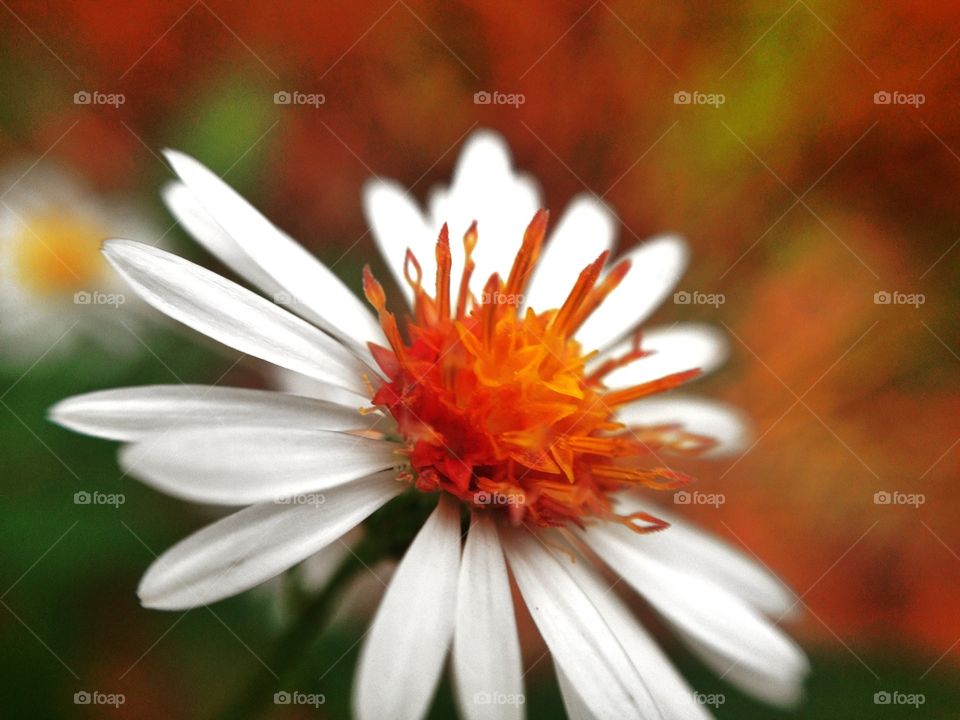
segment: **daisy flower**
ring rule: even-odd
[[[618,592],[628,586],[706,663],[756,697],[785,705],[798,699],[808,667],[804,654],[774,623],[794,606],[794,597],[776,578],[726,545],[663,511],[651,497],[684,486],[690,479],[669,467],[671,457],[734,452],[745,434],[737,411],[696,397],[661,395],[714,368],[724,356],[723,338],[707,326],[683,325],[639,331],[639,326],[671,291],[687,260],[683,242],[668,236],[652,239],[611,262],[616,223],[610,211],[593,197],[576,197],[550,234],[535,182],[512,169],[508,150],[499,136],[481,131],[466,143],[451,187],[433,192],[426,213],[395,183],[376,179],[364,191],[365,208],[376,241],[410,305],[393,310],[369,267],[363,271],[365,302],[353,295],[337,277],[198,162],[177,152],[166,153],[180,179],[166,190],[167,203],[193,235],[242,278],[268,296],[296,299],[282,308],[250,290],[167,252],[128,240],[109,240],[103,253],[135,291],[158,310],[220,342],[309,379],[312,395],[200,386],[160,386],[103,391],[63,401],[51,411],[55,420],[74,430],[127,443],[119,457],[124,468],[157,489],[193,501],[246,507],[187,537],[156,560],[140,583],[139,596],[147,607],[174,610],[211,603],[259,585],[327,547],[375,513],[410,516],[410,508],[429,506],[384,595],[362,645],[354,690],[356,718],[422,718],[428,709],[449,651],[461,714],[467,719],[523,717],[524,686],[512,588],[513,582],[551,653],[568,712],[575,718],[702,718],[710,715]]]
[[[141,208],[100,199],[65,171],[54,169],[11,167],[0,176],[0,348],[0,354],[15,361],[35,359],[54,345],[60,352],[85,338],[111,349],[125,351],[132,347],[131,338],[120,324],[121,314],[116,310],[128,301],[125,285],[100,254],[102,240],[119,235],[152,239],[157,235]],[[123,313],[123,322],[131,322],[129,313]]]

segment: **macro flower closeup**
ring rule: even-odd
[[[463,718],[523,718],[525,690],[515,604],[522,601],[549,650],[569,715],[578,718],[703,718],[711,715],[634,612],[635,594],[706,666],[760,700],[790,707],[800,700],[809,665],[803,652],[778,626],[796,609],[798,600],[766,567],[664,509],[662,504],[695,480],[671,466],[677,459],[718,457],[742,450],[750,434],[739,410],[689,393],[688,384],[721,365],[728,349],[722,332],[694,322],[649,328],[643,323],[674,289],[689,260],[683,240],[664,234],[617,253],[617,218],[598,198],[579,195],[557,216],[545,211],[536,181],[514,170],[505,141],[490,131],[476,131],[465,140],[452,183],[433,191],[424,209],[395,182],[373,178],[364,188],[363,203],[370,229],[399,292],[367,265],[362,276],[363,297],[256,210],[214,173],[182,152],[165,153],[178,178],[163,191],[167,206],[195,239],[237,276],[240,284],[134,237],[108,240],[102,252],[130,290],[162,313],[218,342],[308,380],[309,394],[202,385],[158,385],[98,391],[64,400],[50,410],[53,420],[78,432],[122,442],[122,470],[162,492],[199,503],[240,508],[161,553],[140,581],[139,598],[149,609],[180,610],[207,605],[258,586],[331,547],[355,527],[365,526],[357,555],[400,542],[403,555],[362,642],[353,690],[353,714],[360,719],[425,717],[449,656],[457,702]]]

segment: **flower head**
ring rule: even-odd
[[[191,500],[249,506],[197,532],[163,554],[145,575],[138,593],[147,606],[174,610],[209,603],[254,587],[326,548],[369,517],[371,537],[427,509],[383,597],[361,651],[354,702],[357,718],[421,718],[426,713],[451,644],[457,694],[464,718],[522,717],[523,679],[511,589],[511,576],[551,653],[570,714],[624,718],[703,718],[708,713],[601,573],[604,564],[641,595],[705,662],[756,696],[781,704],[796,701],[807,666],[802,652],[768,618],[785,616],[796,603],[775,577],[723,544],[690,527],[650,501],[648,492],[674,488],[689,480],[668,466],[678,454],[714,455],[738,448],[745,433],[735,410],[694,398],[654,397],[714,368],[723,357],[723,342],[713,330],[693,325],[637,331],[678,278],[687,256],[680,240],[664,236],[637,247],[607,269],[615,227],[611,212],[593,198],[577,198],[550,235],[531,180],[514,174],[503,142],[482,132],[467,142],[452,189],[435,191],[427,216],[393,183],[376,181],[364,193],[374,235],[411,304],[408,313],[389,309],[383,288],[368,269],[363,276],[367,304],[352,295],[336,277],[199,163],[175,152],[167,155],[181,179],[166,191],[167,202],[191,233],[236,273],[268,295],[295,299],[287,310],[238,285],[171,254],[129,241],[110,241],[106,257],[146,302],[210,337],[307,378],[306,395],[197,386],[116,389],[66,400],[53,409],[53,418],[74,429],[127,442],[120,459],[127,470],[163,491]],[[298,502],[321,491],[324,502]],[[464,543],[461,516],[471,517]]]
[[[124,349],[130,346],[129,337],[119,325],[116,309],[126,303],[123,285],[99,252],[102,240],[118,234],[133,234],[152,240],[154,234],[143,210],[107,202],[83,188],[78,181],[62,171],[30,167],[7,170],[0,181],[0,305],[3,321],[0,325],[0,355],[36,361],[36,355],[55,347],[61,351],[81,337],[91,338],[112,349]]]
[[[437,271],[434,292],[427,292],[416,256],[407,254],[408,279],[415,301],[405,340],[394,315],[388,311],[381,286],[367,269],[364,280],[367,299],[377,310],[390,349],[373,344],[374,357],[386,377],[372,398],[374,406],[386,409],[396,422],[410,459],[412,480],[418,489],[429,492],[442,490],[473,506],[504,505],[516,525],[528,521],[544,527],[583,524],[585,519],[643,520],[645,531],[667,526],[647,513],[622,518],[612,510],[611,495],[629,485],[671,490],[687,482],[685,477],[665,468],[647,469],[636,465],[654,460],[665,445],[690,451],[710,449],[710,438],[649,430],[639,437],[615,417],[620,406],[671,388],[695,376],[700,370],[691,369],[616,390],[606,389],[603,377],[644,357],[639,334],[628,351],[591,369],[587,364],[597,353],[585,351],[574,334],[631,269],[628,260],[621,262],[600,282],[607,251],[583,269],[562,305],[539,313],[523,306],[523,296],[544,242],[548,214],[541,210],[533,217],[507,276],[490,275],[478,300],[469,290],[478,231],[474,222],[463,237],[465,260],[460,280],[453,286],[449,234],[444,224],[436,248]]]

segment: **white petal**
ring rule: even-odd
[[[350,554],[352,550],[362,538],[364,533],[362,526],[357,526],[322,549],[306,558],[294,568],[302,587],[309,592],[316,593],[320,592],[328,583],[342,563]]]
[[[409,301],[413,297],[412,290],[404,278],[405,257],[408,248],[414,253],[424,272],[423,280],[425,287],[430,287],[436,271],[434,244],[438,236],[427,223],[422,213],[413,200],[397,182],[376,179],[368,181],[363,189],[363,205],[366,218],[378,247],[395,280]]]
[[[509,147],[502,136],[488,130],[481,130],[472,134],[465,143],[458,160],[452,184],[448,190],[438,189],[432,193],[429,203],[434,242],[443,222],[449,225],[452,260],[452,278],[459,279],[463,264],[462,237],[474,220],[478,223],[479,240],[474,256],[476,266],[471,282],[472,291],[479,296],[490,275],[495,272],[506,279],[522,240],[524,231],[540,206],[540,191],[531,177],[513,171]],[[425,277],[432,279],[436,267],[434,261]]]
[[[290,569],[290,574],[296,577],[297,585],[309,593],[318,593],[324,588],[351,551],[351,548],[362,535],[362,526],[357,526],[340,538],[314,553]],[[284,575],[278,575],[263,583],[255,590],[266,593],[272,600],[269,611],[282,626],[291,620],[297,609],[297,602],[292,597],[290,579]]]
[[[517,530],[502,530],[503,546],[522,596],[553,657],[555,663],[571,682],[576,692],[598,718],[661,718],[644,682],[611,629],[569,573],[570,557],[559,557],[528,530],[522,528]]]
[[[363,395],[367,393],[362,377],[371,370],[336,341],[302,320],[240,286],[188,261],[153,247],[125,240],[110,240],[104,244],[104,253],[110,262],[144,300],[169,316],[216,340],[243,352],[323,381],[332,383]]]
[[[692,575],[682,570],[665,564],[653,556],[639,551],[632,539],[633,533],[625,527],[593,527],[579,534],[606,563],[658,610],[695,649],[704,646],[726,660],[757,672],[764,672],[781,682],[796,683],[808,670],[808,663],[802,650],[788,637],[747,603],[708,579]]]
[[[182,182],[174,181],[167,184],[162,193],[163,200],[170,211],[190,235],[208,251],[235,273],[271,296],[281,292],[282,288],[244,253],[230,235],[217,222],[193,194]]]
[[[705,645],[695,644],[697,654],[704,663],[725,681],[736,686],[744,692],[761,701],[787,708],[793,708],[802,701],[804,693],[804,675],[800,674],[789,676],[731,663],[724,655],[715,652]]]
[[[467,720],[515,720],[523,717],[522,695],[524,687],[519,643],[508,575],[495,524],[489,513],[478,513],[474,516],[464,549],[457,591],[457,608],[453,652],[453,665],[461,715]]]
[[[610,585],[590,564],[585,558],[579,557],[578,562],[568,565],[568,570],[578,585],[586,594],[623,647],[637,671],[643,678],[664,718],[671,720],[682,720],[709,719],[710,715],[701,704],[697,703],[693,689],[688,686],[669,659],[645,630]]]
[[[602,720],[592,713],[584,701],[577,692],[564,672],[557,666],[555,669],[568,720]]]
[[[121,449],[120,463],[126,471],[163,492],[192,501],[229,505],[239,505],[280,500],[331,488],[397,465],[400,459],[396,454],[397,444],[340,432],[283,428],[177,428]],[[305,500],[322,502],[322,495]]]
[[[356,393],[278,366],[268,366],[265,370],[268,377],[268,384],[281,392],[325,401],[354,409],[358,407],[359,398]],[[365,399],[362,405],[369,406],[369,400]]]
[[[366,342],[372,341],[383,344],[384,338],[380,327],[368,307],[324,265],[297,243],[275,226],[215,174],[191,157],[168,149],[164,154],[186,186],[212,218],[233,240],[241,252],[266,273],[273,282],[265,289],[269,292],[277,285],[291,295],[290,304],[299,313],[303,313],[325,330],[349,342],[359,341],[360,348],[366,353]]]
[[[757,562],[719,538],[700,529],[658,505],[650,502],[638,493],[628,492],[619,495],[616,502],[616,512],[627,514],[639,511],[646,511],[669,522],[671,527],[662,532],[644,535],[620,534],[621,539],[631,544],[637,552],[641,552],[672,568],[706,579],[737,595],[764,612],[772,615],[778,620],[788,615],[798,607],[796,596],[779,578]]]
[[[369,182],[364,190],[364,206],[368,222],[385,260],[408,299],[413,296],[402,274],[407,248],[414,253],[421,267],[424,287],[433,290],[436,271],[435,246],[442,224],[448,224],[451,243],[451,275],[454,283],[459,283],[464,261],[462,237],[474,220],[478,222],[479,242],[474,257],[476,268],[472,276],[471,289],[478,297],[492,272],[499,272],[502,278],[508,274],[526,228],[540,206],[539,189],[532,179],[513,170],[508,146],[501,135],[483,129],[472,134],[465,143],[457,164],[452,185],[448,188],[435,188],[430,195],[427,213],[422,213],[411,197],[396,182],[379,180]]]
[[[620,407],[616,415],[617,421],[633,426],[681,425],[686,432],[713,438],[718,444],[703,457],[716,457],[738,453],[744,449],[750,436],[749,424],[744,414],[736,407],[705,399],[672,394],[668,397],[651,397]]]
[[[333,627],[346,623],[367,628],[397,568],[397,561],[391,558],[385,558],[369,566],[369,572],[361,573],[354,576],[346,583],[330,614],[328,626]]]
[[[360,414],[358,410],[327,402],[270,391],[197,385],[156,385],[98,391],[65,399],[51,408],[50,415],[55,422],[78,432],[119,441],[134,441],[178,427],[244,426],[336,430],[354,430],[372,427],[382,416]]]
[[[618,340],[645,320],[670,293],[684,270],[687,260],[687,251],[683,241],[674,236],[663,236],[647,241],[622,257],[631,261],[631,268],[621,282],[586,321],[575,336],[587,351],[602,350]]]
[[[580,272],[603,253],[612,249],[616,230],[616,220],[609,208],[592,195],[583,194],[573,199],[549,237],[529,284],[525,299],[525,306],[539,312],[561,307],[575,283]]]
[[[659,327],[645,331],[641,337],[641,349],[652,353],[615,370],[604,378],[604,383],[610,388],[624,388],[655,380],[674,373],[697,369],[704,375],[712,371],[724,362],[728,353],[728,345],[724,334],[711,325],[694,323],[684,323],[669,327]],[[628,339],[604,352],[593,362],[600,363],[606,359],[624,355],[632,348],[632,340]]]
[[[425,715],[439,679],[453,630],[460,551],[460,518],[457,503],[442,495],[438,506],[419,532],[403,558],[387,590],[361,650],[354,692],[354,708],[358,720],[417,720]]]
[[[233,514],[189,536],[161,555],[151,566],[140,583],[138,593],[144,606],[161,609],[183,609],[211,603],[247,590],[284,571],[343,535],[405,488],[391,473],[381,473],[364,480],[330,491],[323,505],[256,505]]]

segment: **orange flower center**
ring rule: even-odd
[[[585,518],[618,519],[637,531],[661,530],[667,523],[644,512],[622,517],[612,512],[611,493],[633,486],[672,490],[690,479],[657,464],[657,452],[666,448],[681,452],[701,452],[713,446],[711,439],[677,432],[677,427],[629,428],[616,420],[616,410],[624,404],[672,388],[697,374],[696,370],[671,375],[633,387],[609,391],[602,382],[608,372],[644,357],[638,334],[629,354],[591,367],[595,352],[585,353],[573,334],[625,276],[630,264],[622,262],[600,280],[607,253],[583,269],[563,306],[542,312],[521,308],[524,290],[538,259],[549,215],[541,209],[531,221],[506,282],[496,274],[490,277],[479,300],[468,291],[477,237],[476,222],[464,236],[465,261],[456,296],[451,293],[451,258],[447,226],[443,227],[436,247],[437,269],[435,293],[431,297],[422,286],[420,266],[408,250],[405,274],[414,291],[414,306],[404,339],[394,315],[387,311],[384,291],[366,267],[364,273],[365,294],[377,311],[390,347],[370,346],[387,379],[374,391],[373,404],[388,411],[396,421],[412,468],[407,478],[421,491],[446,491],[472,506],[508,513],[514,523],[531,522],[541,526],[582,525]]]

